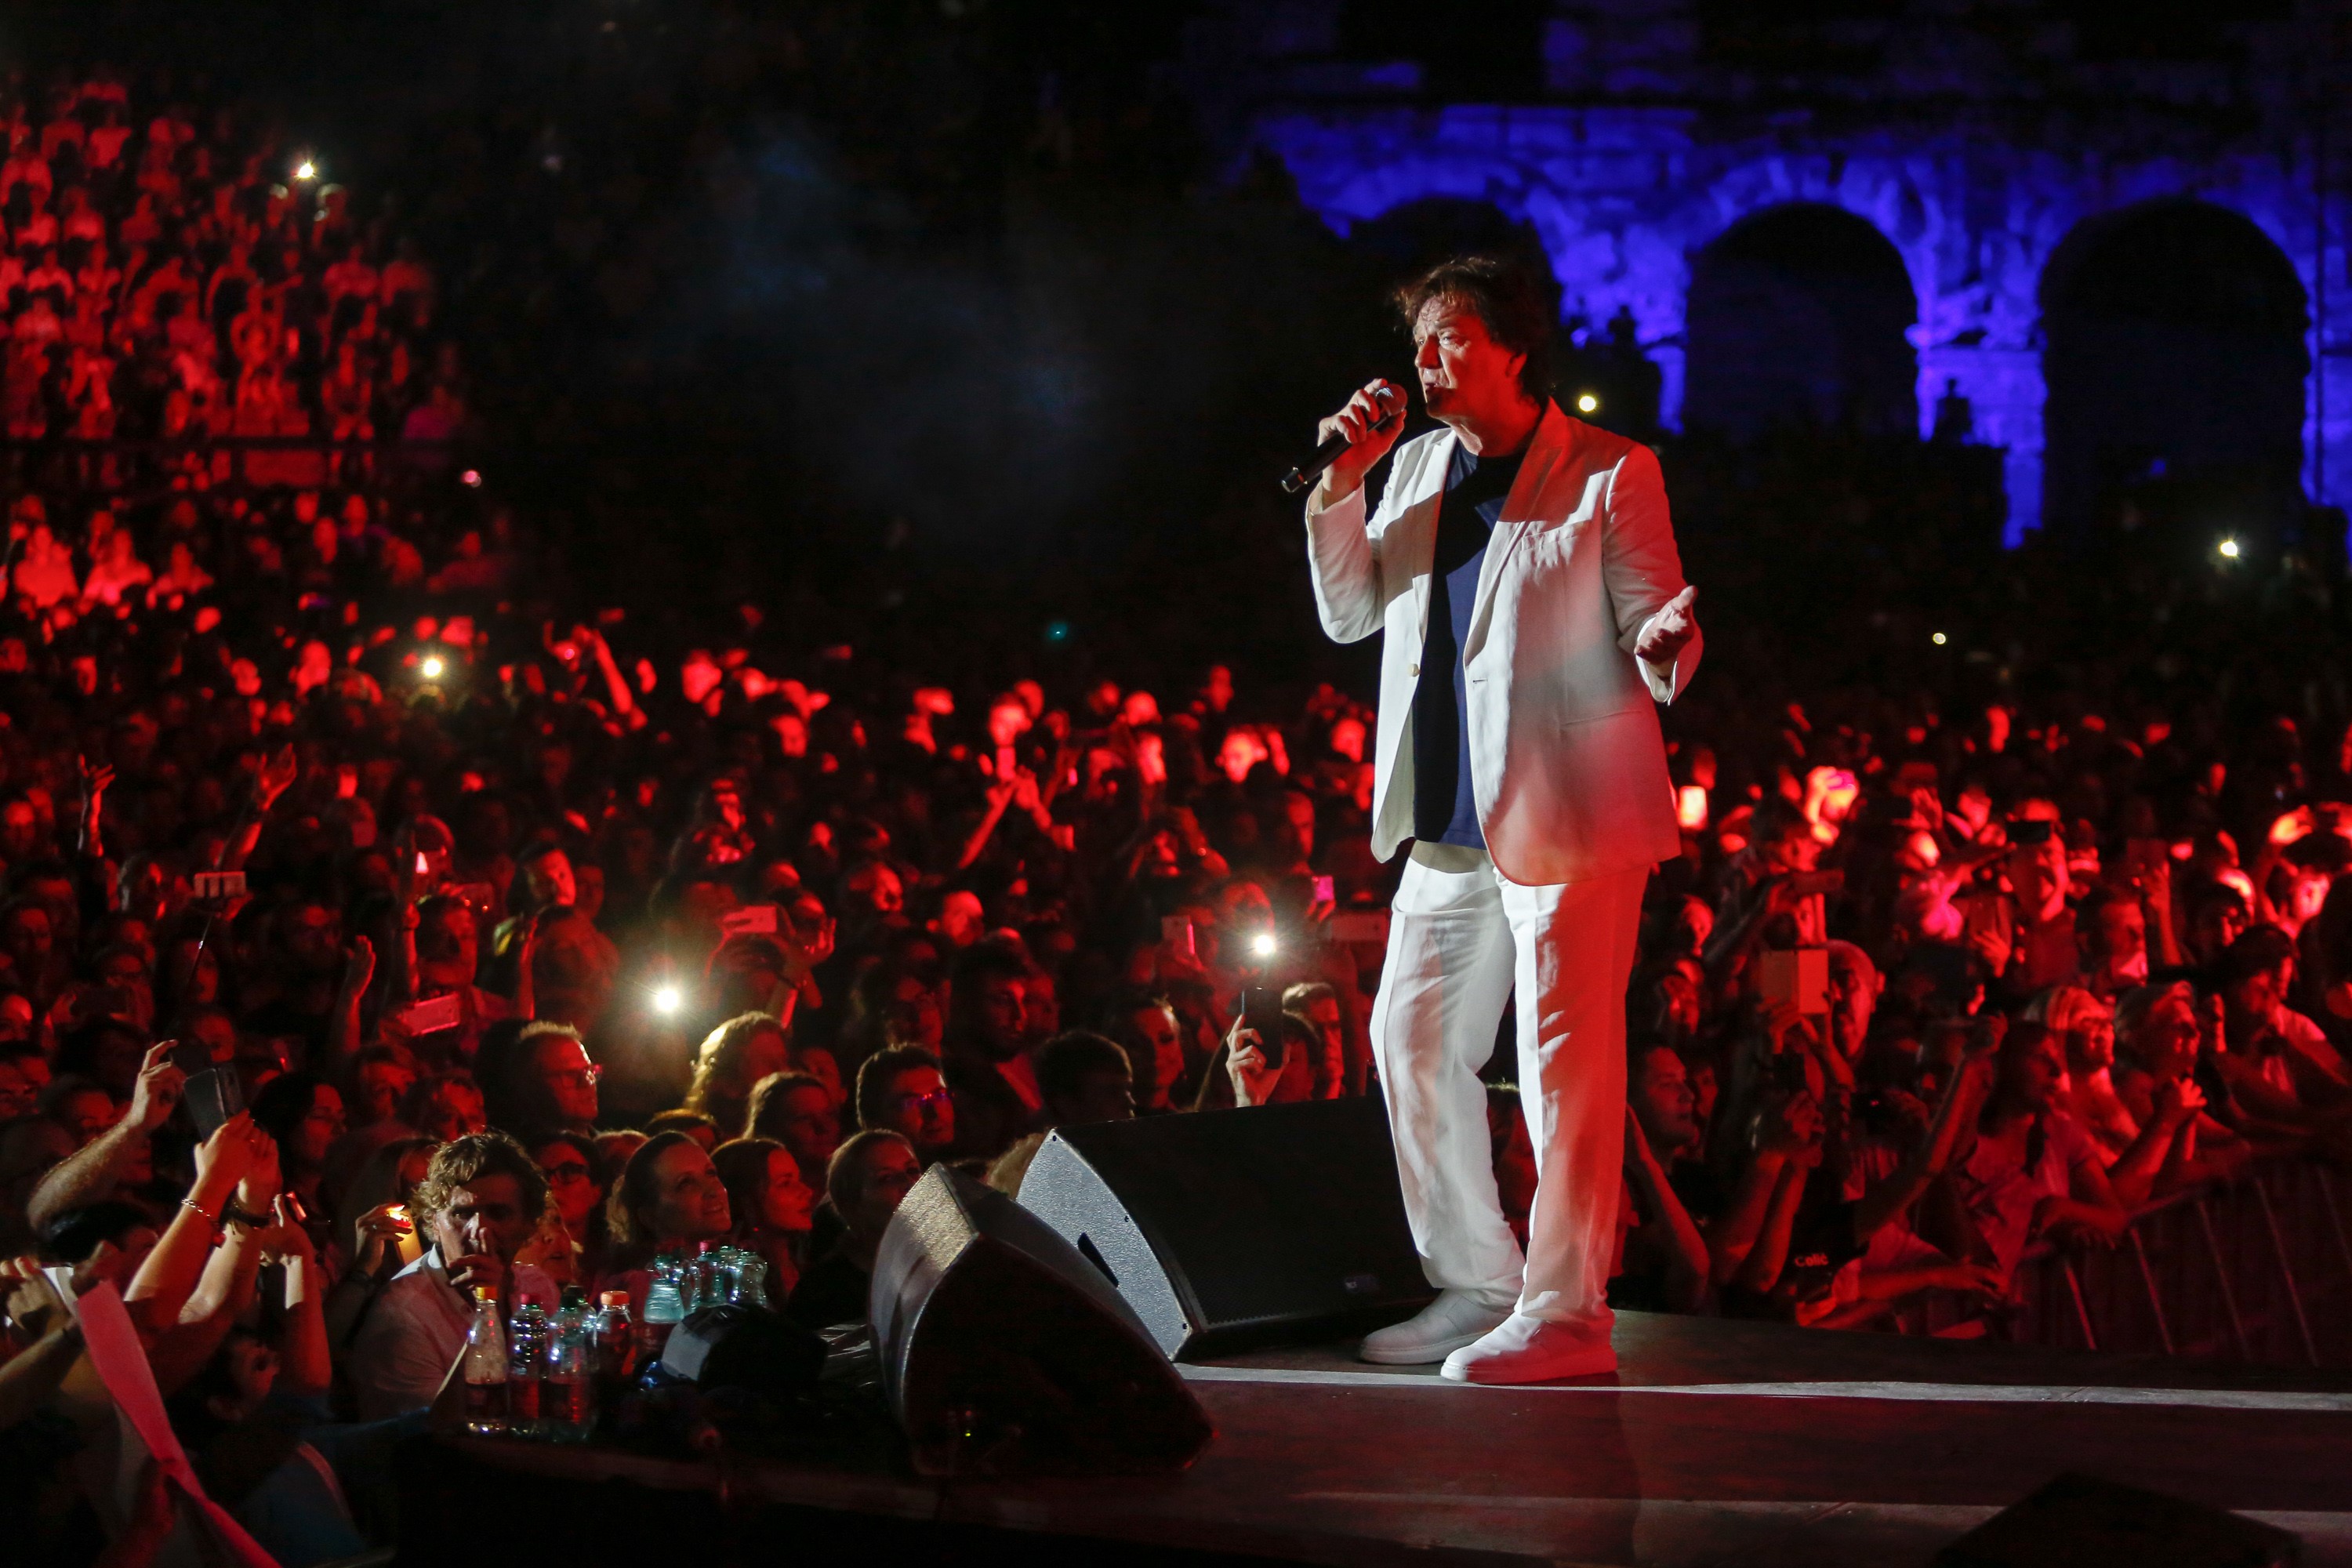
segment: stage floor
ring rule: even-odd
[[[1942,1544],[2064,1470],[2078,1470],[2247,1512],[2304,1535],[2308,1563],[2352,1563],[2352,1376],[2284,1373],[1629,1313],[1619,1319],[1617,1375],[1529,1388],[1490,1389],[1447,1384],[1429,1369],[1369,1369],[1338,1347],[1264,1352],[1186,1370],[1219,1424],[1220,1439],[1166,1501],[1198,1485],[1225,1499],[1221,1514],[1284,1519],[1294,1552],[1315,1536],[1335,1547],[1308,1554],[1348,1562],[1350,1537],[1468,1558],[1671,1564],[1924,1563]]]
[[[1217,1425],[1218,1437],[1188,1473],[1159,1480],[937,1482],[736,1461],[724,1486],[736,1498],[931,1521],[1328,1563],[1859,1564],[1926,1563],[1938,1547],[2063,1471],[2083,1471],[2248,1513],[2304,1536],[2306,1563],[2352,1565],[2352,1378],[1624,1313],[1618,1323],[1619,1374],[1517,1390],[1453,1385],[1428,1370],[1366,1368],[1339,1345],[1264,1351],[1183,1369]],[[659,1486],[711,1485],[705,1467],[465,1439],[494,1462],[554,1474],[599,1470]]]

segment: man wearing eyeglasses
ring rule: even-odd
[[[537,1020],[524,1026],[507,1056],[508,1068],[486,1075],[486,1087],[492,1094],[491,1124],[522,1136],[536,1137],[557,1131],[593,1131],[600,1110],[597,1084],[602,1069],[591,1060],[580,1032],[567,1025]]]
[[[860,1131],[881,1130],[898,1132],[912,1142],[926,1167],[947,1155],[955,1141],[956,1126],[953,1102],[938,1056],[916,1047],[894,1047],[876,1053],[860,1067],[855,1093]]]

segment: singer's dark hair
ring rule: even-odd
[[[1444,260],[1397,289],[1394,298],[1410,332],[1431,300],[1445,300],[1465,305],[1477,316],[1496,343],[1526,358],[1518,379],[1524,391],[1540,404],[1549,396],[1552,386],[1553,316],[1540,284],[1525,264],[1492,255],[1469,255]]]

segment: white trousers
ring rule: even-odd
[[[1646,868],[1563,886],[1521,887],[1503,880],[1483,850],[1416,844],[1393,901],[1389,948],[1370,1030],[1393,1135],[1405,1211],[1429,1281],[1534,1317],[1605,1329],[1612,1320],[1604,1300],[1618,1215],[1627,1084],[1623,998],[1635,952]],[[1498,1205],[1481,1069],[1493,1053],[1503,1010],[1516,984],[1519,1088],[1539,1177],[1525,1258]]]

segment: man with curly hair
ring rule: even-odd
[[[520,1144],[494,1130],[458,1138],[439,1147],[415,1195],[413,1218],[428,1248],[382,1288],[360,1321],[348,1366],[358,1413],[362,1420],[381,1419],[431,1405],[463,1347],[475,1310],[474,1289],[490,1287],[507,1313],[525,1300],[553,1308],[561,1295],[545,1272],[512,1259],[534,1230],[547,1202],[547,1183]]]

